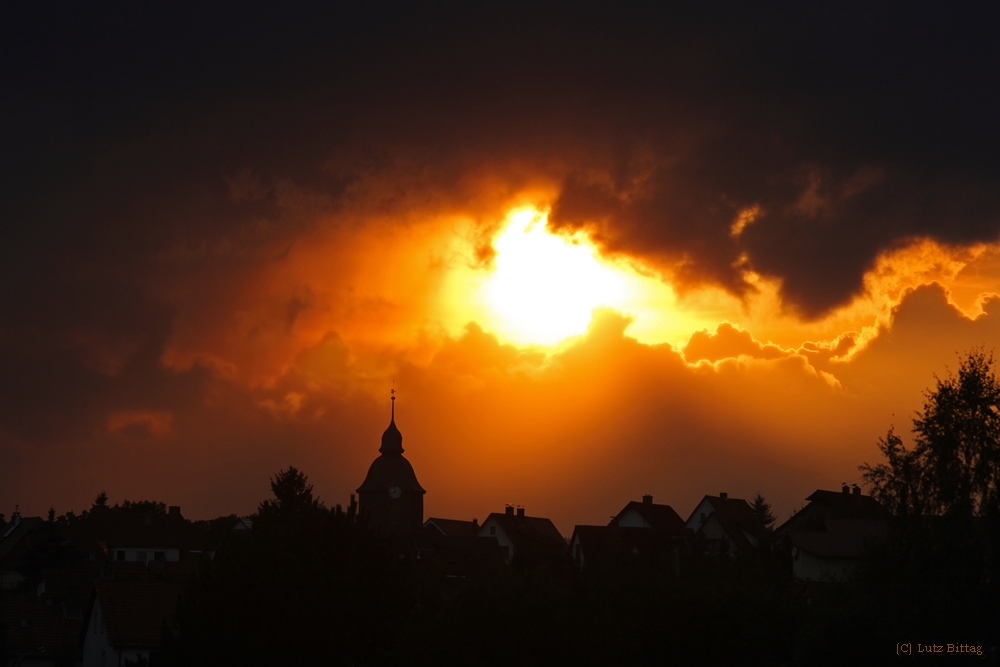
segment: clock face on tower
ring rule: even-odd
[[[391,499],[396,499],[400,498],[402,494],[402,489],[397,485],[391,485],[388,490],[388,494]]]

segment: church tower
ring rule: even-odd
[[[394,421],[394,410],[395,392],[393,389],[391,399],[392,403],[390,424],[382,436],[380,454],[371,465],[363,483],[357,490],[359,497],[359,512],[367,515],[371,527],[399,541],[412,539],[423,524],[423,496],[426,492],[419,484],[411,465],[403,455],[402,436]]]

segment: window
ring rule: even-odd
[[[165,559],[165,552],[161,551],[155,551],[154,554],[154,561],[164,561]]]
[[[136,553],[137,561],[145,563],[146,561],[147,563],[147,552],[145,551],[137,551]]]
[[[120,561],[124,561],[126,558],[126,552],[123,550],[118,550],[116,554],[116,560]]]

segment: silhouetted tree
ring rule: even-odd
[[[752,506],[755,516],[764,528],[768,530],[772,528],[776,518],[772,511],[771,504],[766,501],[762,494],[758,492],[753,500]]]
[[[860,467],[865,480],[872,485],[872,495],[895,515],[935,515],[965,517],[996,515],[1000,507],[1000,385],[994,373],[992,356],[981,350],[973,350],[961,361],[958,374],[937,380],[935,390],[927,392],[923,408],[914,419],[915,446],[908,450],[892,429],[878,445],[888,462],[872,466],[866,463]]]
[[[409,605],[399,599],[405,592],[386,544],[351,513],[324,507],[313,495],[305,475],[291,467],[271,479],[273,498],[261,503],[250,531],[229,532],[229,539],[220,546],[213,561],[207,561],[178,608],[175,624],[164,639],[163,658],[167,665],[234,664],[244,665],[307,664],[344,665],[381,664]]]
[[[936,379],[936,387],[926,393],[925,403],[913,420],[914,446],[908,449],[892,428],[877,445],[887,460],[881,464],[860,466],[864,479],[872,485],[872,495],[894,516],[889,542],[871,547],[861,575],[867,591],[881,611],[880,617],[896,624],[887,631],[962,631],[972,636],[995,635],[1000,619],[997,557],[1000,545],[1000,507],[997,500],[1000,477],[1000,383],[995,376],[992,356],[975,349],[961,360],[957,375]]]
[[[319,499],[313,499],[312,488],[305,475],[291,465],[287,470],[280,471],[271,481],[271,488],[275,499],[262,501],[257,514],[267,515],[274,511],[281,515],[290,515],[320,507]]]

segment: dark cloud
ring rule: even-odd
[[[732,3],[654,8],[515,3],[493,6],[283,8],[224,4],[204,11],[179,8],[17,7],[4,25],[4,179],[13,195],[5,198],[4,219],[21,219],[27,243],[64,239],[94,253],[111,244],[142,251],[176,237],[222,235],[252,219],[280,219],[272,197],[232,203],[224,181],[250,169],[267,183],[282,178],[327,195],[332,208],[363,171],[408,155],[417,170],[437,172],[441,188],[455,177],[445,173],[517,155],[528,170],[563,181],[552,219],[556,226],[594,225],[610,249],[635,254],[673,270],[682,284],[715,282],[741,294],[743,266],[783,280],[782,297],[807,317],[819,316],[861,290],[861,276],[878,252],[913,236],[927,235],[953,243],[997,238],[1000,197],[996,192],[1000,91],[990,83],[1000,58],[995,7],[971,2],[942,11],[906,6],[839,5],[833,8]],[[760,217],[736,240],[729,230],[740,209],[758,204]]]
[[[7,9],[0,30],[0,215],[6,235],[0,253],[0,440],[22,460],[39,446],[104,447],[94,461],[115,463],[118,473],[165,442],[142,471],[174,470],[177,481],[200,452],[216,457],[195,475],[209,488],[213,473],[230,482],[249,470],[264,478],[288,463],[272,443],[302,438],[297,453],[318,465],[334,450],[356,467],[328,474],[342,488],[365,463],[349,444],[380,414],[370,400],[351,392],[353,348],[331,331],[310,343],[288,342],[324,301],[305,285],[289,284],[267,316],[255,313],[275,269],[323,227],[361,225],[376,216],[387,225],[409,225],[408,211],[462,211],[489,225],[504,201],[539,182],[555,185],[552,225],[568,229],[587,226],[607,249],[643,258],[674,275],[682,287],[710,283],[745,294],[744,268],[780,279],[786,305],[807,317],[819,316],[861,290],[863,273],[879,252],[921,235],[956,244],[997,238],[1000,206],[1000,90],[994,84],[1000,53],[995,6],[969,3],[941,8],[863,3],[833,7],[722,2],[648,7],[546,3],[407,5],[332,3],[302,7],[223,2],[208,7],[21,3]],[[623,336],[624,323],[605,318],[587,341],[620,350],[622,365],[602,368],[623,387],[649,363],[684,387],[693,382],[679,356],[665,347],[652,351]],[[481,354],[499,378],[528,361],[472,328],[459,344],[442,348],[434,367],[471,365],[455,382],[482,383]],[[275,386],[246,388],[198,355],[163,368],[171,343],[200,336],[249,365],[263,359]],[[703,358],[741,349],[761,357],[760,345],[734,329],[700,341],[724,346]],[[330,259],[329,271],[344,293],[350,289],[350,248]],[[689,441],[711,446],[680,407],[670,417]],[[797,356],[780,368],[826,392]],[[737,235],[731,228],[740,212],[756,205],[758,213]],[[638,402],[637,421],[657,419],[659,405]],[[386,368],[410,368],[391,351],[381,351]],[[538,404],[559,410],[539,389]],[[322,426],[296,425],[308,414]],[[651,391],[661,378],[635,385]],[[524,387],[508,385],[511,402]]]

